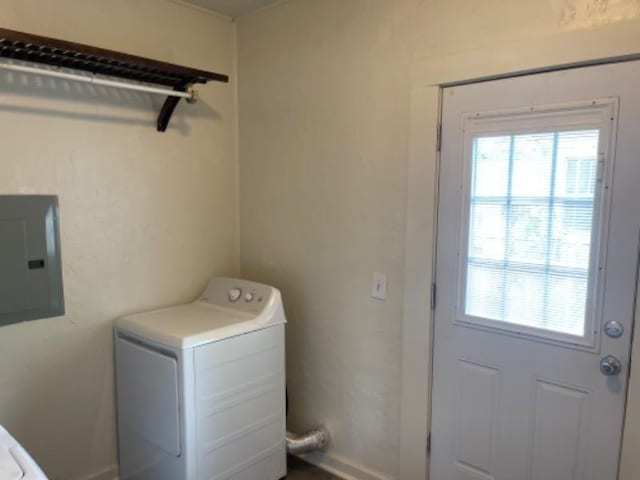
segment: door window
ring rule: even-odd
[[[466,159],[465,214],[463,229],[462,296],[463,320],[504,329],[550,337],[587,339],[591,336],[595,309],[602,202],[599,172],[601,168],[603,136],[598,124],[576,128],[550,125],[546,128],[538,121],[526,128],[510,131],[471,132],[467,137]]]

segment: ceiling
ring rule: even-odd
[[[184,0],[188,3],[211,10],[215,11],[234,18],[248,13],[277,2],[278,0]]]

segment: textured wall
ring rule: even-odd
[[[539,39],[547,35],[579,30],[593,30],[598,27],[615,24],[640,18],[640,0],[545,0],[538,2],[529,2],[525,0],[514,0],[506,2],[502,0],[485,0],[481,2],[466,0],[431,0],[421,2],[415,18],[418,54],[436,56],[452,55],[459,51],[474,50],[487,46],[498,46],[510,41]]]
[[[155,119],[163,99],[148,95],[80,85],[69,82],[0,72],[0,127],[3,145],[0,166],[0,193],[43,193],[60,195],[62,251],[67,316],[4,327],[0,330],[0,422],[25,444],[53,480],[79,480],[116,464],[111,328],[114,319],[121,314],[191,300],[199,293],[211,273],[236,274],[238,267],[237,238],[237,185],[235,85],[211,84],[200,87],[202,101],[193,106],[181,102],[166,134],[155,133]],[[229,74],[234,74],[234,26],[225,20],[163,0],[91,0],[79,2],[74,0],[1,0],[0,26],[86,43]]]
[[[398,464],[401,337],[405,194],[409,124],[410,39],[407,28],[415,2],[299,0],[239,21],[239,91],[241,171],[241,241],[242,275],[274,284],[282,289],[287,315],[287,370],[290,400],[289,427],[299,431],[323,422],[332,432],[332,453],[390,477],[396,474]],[[372,272],[385,272],[388,277],[387,301],[372,300],[370,293]]]
[[[433,186],[435,182],[434,139],[438,83],[640,51],[637,33],[640,4],[638,0],[547,0],[543,2],[491,0],[368,0],[336,1],[293,0],[239,19],[238,33],[241,194],[241,267],[244,275],[282,287],[288,314],[288,377],[291,405],[291,425],[298,430],[325,422],[334,433],[334,445],[322,461],[346,468],[362,466],[371,471],[367,478],[423,479],[428,375],[428,297],[433,211]],[[389,274],[389,296],[385,304],[369,299],[370,275],[376,270]],[[403,414],[399,414],[402,343],[412,349],[404,352]],[[405,429],[409,440],[400,452],[399,438]]]
[[[405,2],[327,1],[298,1],[242,21],[239,33],[239,78],[241,121],[241,165],[242,271],[245,276],[275,284],[282,289],[289,322],[287,330],[288,379],[290,400],[290,427],[298,431],[325,422],[333,434],[333,452],[392,476],[397,466],[399,431],[400,352],[406,158],[408,145],[409,43],[404,29],[409,11]],[[388,299],[383,302],[370,298],[371,275],[375,270],[388,274]]]
[[[422,234],[404,238],[407,224],[430,225],[430,204],[413,201],[405,208],[408,190],[433,185],[433,168],[421,162],[432,154],[432,141],[413,149],[432,133],[436,109],[433,92],[418,90],[430,80],[457,79],[503,71],[640,50],[633,22],[640,14],[639,0],[470,1],[466,0],[294,0],[240,20],[242,265],[244,276],[275,284],[283,289],[288,315],[288,370],[291,400],[291,426],[297,430],[325,422],[335,435],[330,457],[344,465],[365,466],[375,476],[397,478],[400,471],[400,386],[402,323],[416,325],[414,339],[429,333],[424,311],[429,262],[414,253],[428,243],[428,228],[407,229]],[[0,72],[0,125],[3,131],[0,193],[51,193],[60,195],[67,316],[3,328],[0,337],[0,421],[26,444],[54,480],[81,479],[116,462],[110,329],[114,318],[123,313],[189,300],[196,295],[210,273],[237,274],[238,220],[234,85],[211,84],[200,89],[203,101],[195,106],[180,105],[167,134],[156,134],[153,127],[161,100],[148,96]],[[234,27],[225,20],[163,0],[56,0],[0,0],[0,25],[228,73],[234,70]],[[625,478],[635,478],[639,446],[637,405],[640,381],[633,378],[625,450]],[[385,271],[390,281],[386,303],[368,297],[372,272]],[[568,49],[556,36],[578,32],[585,41]],[[419,281],[403,287],[406,244],[411,255],[405,259]],[[420,373],[425,365],[418,354],[406,370]],[[616,38],[595,34],[608,29],[620,33]],[[422,421],[407,418],[405,425]]]

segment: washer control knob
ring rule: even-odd
[[[241,289],[236,287],[229,290],[228,295],[228,300],[231,302],[235,302],[241,297],[242,291]]]
[[[255,296],[253,292],[247,292],[245,295],[244,300],[245,298],[245,302],[249,302],[253,301],[254,297]]]

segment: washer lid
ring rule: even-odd
[[[149,312],[125,316],[116,321],[116,328],[144,339],[173,348],[184,349],[229,338],[276,325],[286,323],[280,292],[275,288],[269,286],[243,280],[214,277],[210,281],[206,290],[196,302]],[[237,290],[241,291],[241,296],[234,296],[229,293]]]
[[[276,325],[285,323],[284,314],[272,315],[265,318],[234,310],[201,302],[196,302],[192,304],[179,306],[123,317],[116,321],[117,328],[142,338],[173,348],[186,349],[240,335]],[[280,305],[278,311],[283,312]]]
[[[47,480],[45,475],[29,455],[4,428],[0,425],[0,480]]]
[[[22,480],[25,474],[21,467],[18,465],[10,451],[9,447],[5,445],[0,445],[0,480]]]
[[[0,426],[0,480],[16,480],[23,479],[25,473],[14,457],[12,451],[18,444],[9,434],[4,428]]]

